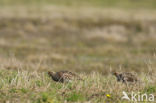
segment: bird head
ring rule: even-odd
[[[119,73],[119,72],[116,72],[112,73],[115,77],[116,75],[117,81],[121,81],[122,79],[122,74]]]
[[[111,74],[116,76],[120,74],[117,72],[114,72]]]
[[[48,75],[51,76],[55,74],[56,73],[52,71],[48,71]]]

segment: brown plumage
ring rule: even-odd
[[[138,81],[137,77],[135,77],[137,76],[131,73],[122,73],[114,72],[113,75],[115,75],[117,79],[118,82],[120,82],[120,81],[124,83],[131,82],[132,83],[133,81],[133,83]]]
[[[61,83],[68,82],[69,82],[75,79],[78,80],[84,80],[82,79],[77,75],[74,73],[67,71],[51,72],[49,70],[48,74],[54,81],[59,82],[63,82]]]

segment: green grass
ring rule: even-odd
[[[81,101],[85,101],[85,96],[82,95],[82,93],[77,93],[77,91],[72,91],[74,92],[70,93],[66,99],[68,101],[74,102]]]
[[[9,71],[9,74],[10,75],[14,75],[15,73],[15,77],[13,77],[11,81],[7,79],[8,75],[4,75],[8,72],[7,70],[0,70],[5,74],[0,76],[4,78],[0,80],[0,85],[2,85],[1,90],[0,98],[0,102],[12,101],[13,102],[29,102],[27,101],[34,103],[61,103],[66,101],[70,103],[77,102],[83,102],[87,101],[98,102],[102,103],[105,102],[109,102],[113,103],[113,101],[116,101],[116,103],[123,103],[121,99],[122,95],[122,91],[130,92],[132,91],[144,93],[155,93],[154,84],[155,84],[154,80],[153,82],[142,83],[141,85],[136,85],[135,87],[132,85],[127,86],[123,84],[119,83],[117,83],[115,78],[111,75],[106,76],[99,73],[95,73],[95,72],[88,75],[81,74],[81,76],[86,80],[84,81],[73,81],[72,83],[60,84],[62,83],[57,83],[51,80],[46,73],[29,72],[25,71],[19,71],[17,72],[13,71]],[[40,81],[43,85],[36,85],[36,80]],[[130,101],[125,101],[124,103],[128,103]],[[111,95],[109,96],[111,97],[107,97],[107,94]],[[112,91],[116,91],[117,92],[112,92]],[[144,80],[141,82],[145,82]],[[138,76],[141,77],[141,75]]]

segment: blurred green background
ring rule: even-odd
[[[31,5],[35,6],[40,5],[57,5],[55,4],[59,5],[74,6],[89,6],[106,7],[115,7],[132,8],[156,8],[156,0],[0,0],[0,5],[3,6],[10,5],[8,6],[21,5]]]
[[[156,10],[155,12],[156,4],[156,0],[0,0],[0,56],[3,62],[6,59],[12,58],[11,54],[18,60],[19,60],[30,66],[35,63],[38,63],[41,59],[45,62],[41,69],[37,70],[45,71],[51,68],[55,70],[64,69],[69,69],[74,71],[85,72],[90,72],[95,70],[107,74],[111,66],[116,71],[122,64],[123,68],[123,72],[125,70],[140,72],[148,71],[146,63],[149,58],[153,62],[153,66],[156,66],[155,60],[156,28]],[[36,68],[30,67],[29,69],[32,70]]]

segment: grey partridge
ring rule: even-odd
[[[124,83],[131,82],[132,83],[133,81],[133,83],[138,81],[138,78],[136,77],[137,76],[131,73],[125,72],[127,73],[122,73],[114,72],[113,75],[115,75],[117,79],[118,82],[120,82],[120,81]]]
[[[63,83],[66,82],[70,82],[75,79],[80,80],[84,80],[82,79],[77,75],[74,73],[67,71],[51,72],[49,70],[48,74],[54,81]]]

